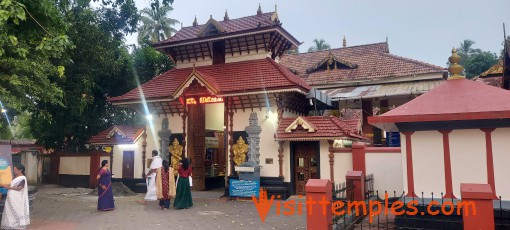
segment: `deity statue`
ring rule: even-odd
[[[246,160],[246,156],[248,152],[249,146],[245,143],[244,139],[240,136],[236,143],[236,144],[233,145],[234,159],[234,161],[235,165],[239,165],[243,164]]]
[[[169,151],[171,154],[171,165],[174,171],[174,175],[177,175],[178,166],[179,162],[182,158],[182,155],[183,147],[176,138],[175,138],[171,145],[169,147]]]

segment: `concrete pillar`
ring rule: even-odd
[[[362,171],[348,171],[346,175],[346,179],[347,187],[352,186],[350,185],[354,186],[354,189],[349,191],[354,194],[348,194],[348,198],[351,198],[355,201],[363,201],[365,200],[365,196],[364,185],[365,184],[364,175]]]
[[[332,185],[330,181],[326,179],[309,179],[307,183],[305,188],[306,192],[307,206],[307,230],[327,230],[332,229],[332,212],[331,208],[332,192]],[[326,206],[325,202],[329,202]]]
[[[469,184],[461,183],[461,193],[463,209],[463,216],[464,230],[494,229],[495,229],[493,202],[494,195],[490,184]],[[471,201],[473,205],[469,204]],[[473,212],[476,210],[476,213]]]
[[[166,116],[162,121],[162,131],[161,129],[158,133],[159,138],[160,137],[161,142],[160,151],[160,155],[163,160],[168,160],[169,158],[169,152],[168,148],[170,143],[170,140],[169,139],[172,133],[170,129],[169,131],[169,124],[168,119]]]
[[[366,144],[356,142],[352,144],[352,151],[353,167],[353,171],[361,171],[365,176],[366,174],[365,158],[366,148]]]

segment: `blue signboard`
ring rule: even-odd
[[[398,132],[387,132],[386,135],[386,143],[388,147],[400,147],[400,133]]]
[[[250,197],[254,196],[258,198],[259,197],[260,181],[242,180],[234,179],[230,179],[229,182],[229,195],[232,197]]]

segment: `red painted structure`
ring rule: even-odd
[[[348,193],[348,197],[353,197],[354,202],[355,201],[364,201],[365,199],[365,195],[364,197],[365,192],[364,188],[365,182],[365,177],[362,171],[348,171],[346,175],[346,182],[348,185],[348,187],[352,185],[353,187],[354,185],[354,189],[351,189],[350,192],[354,193],[353,195],[349,194]]]
[[[492,190],[490,185],[486,184],[461,184],[461,191],[462,201],[466,203],[469,202],[473,202],[476,209],[476,214],[471,210],[468,211],[464,210],[463,221],[465,230],[493,229],[495,229],[493,201],[494,194]]]
[[[450,156],[449,131],[456,129],[480,129],[485,132],[486,142],[487,173],[488,177],[487,183],[491,185],[492,189],[495,195],[494,165],[493,160],[491,132],[497,127],[508,127],[505,121],[510,121],[510,91],[465,79],[453,79],[445,82],[426,93],[405,104],[379,116],[369,117],[368,121],[375,126],[387,131],[401,131],[406,137],[406,155],[408,190],[408,196],[414,196],[414,183],[411,134],[415,131],[436,130],[443,133],[443,142],[446,192],[445,197],[453,196],[452,191],[452,173]]]
[[[307,211],[307,230],[315,230],[319,229],[323,230],[332,229],[332,215],[331,204],[327,205],[324,211],[324,206],[319,203],[321,200],[325,200],[331,202],[332,194],[332,186],[330,181],[326,179],[309,179],[305,187],[307,200],[312,200],[318,203],[307,205],[307,209],[311,208],[312,209]]]

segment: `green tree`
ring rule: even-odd
[[[322,39],[314,39],[313,42],[314,42],[314,46],[313,46],[308,49],[308,53],[309,52],[324,50],[329,49],[331,48],[329,44],[324,41],[326,40]]]
[[[475,43],[474,41],[467,39],[460,43],[460,45],[457,49],[458,54],[461,56],[461,60],[459,64],[464,67],[464,72],[467,78],[470,79],[480,75],[482,73],[488,69],[492,66],[497,63],[498,59],[497,54],[473,48],[473,46]]]
[[[7,108],[20,111],[32,109],[38,103],[61,104],[63,93],[55,82],[63,77],[65,68],[56,60],[62,60],[64,52],[73,46],[66,34],[67,26],[63,19],[61,14],[54,6],[54,0],[3,0],[0,4],[0,98]]]
[[[122,37],[126,25],[105,20],[113,18],[120,20],[119,11],[112,10],[106,11],[100,9],[95,11],[89,8],[76,8],[66,13],[66,20],[70,25],[69,37],[77,47],[67,54],[72,61],[65,63],[66,73],[64,78],[59,80],[58,84],[64,91],[63,105],[54,105],[46,103],[38,104],[39,112],[33,114],[30,122],[33,134],[40,144],[56,149],[63,149],[67,151],[79,151],[84,149],[84,145],[89,138],[112,124],[136,124],[139,120],[135,112],[114,107],[106,101],[108,96],[119,96],[135,87],[133,61],[127,49],[123,44]]]
[[[132,55],[133,57],[134,67],[139,79],[140,83],[144,83],[152,78],[165,72],[172,68],[174,64],[166,55],[157,51],[151,46],[149,40],[145,39],[143,44],[135,48]]]
[[[174,9],[170,6],[165,6],[159,7],[159,3],[154,7],[150,8],[146,8],[140,11],[141,16],[140,19],[143,23],[139,30],[138,41],[142,42],[144,38],[149,38],[153,43],[162,41],[168,38],[178,30],[172,27],[180,21],[170,18],[167,15]]]

